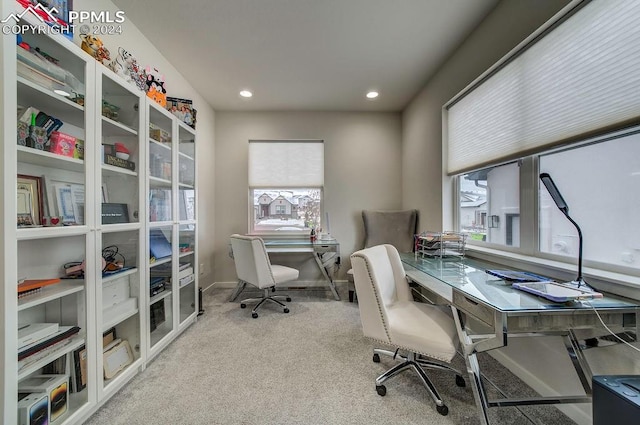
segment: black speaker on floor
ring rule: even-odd
[[[640,420],[640,375],[603,375],[592,377],[593,391],[593,425],[637,425]]]
[[[202,288],[199,288],[198,291],[198,305],[199,307],[198,316],[202,315],[205,311],[203,307],[203,292]]]

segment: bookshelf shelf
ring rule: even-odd
[[[56,284],[47,286],[34,293],[18,299],[18,312],[54,300],[79,292],[84,291],[84,280],[66,280]]]
[[[84,168],[84,161],[82,160],[64,156],[23,146],[17,146],[17,152],[18,162],[26,163],[46,167],[52,167],[66,171],[79,172],[83,172]]]
[[[80,127],[84,126],[84,107],[72,101],[18,75],[17,84],[18,96],[23,107],[33,106],[43,112],[50,114],[59,119],[67,123]]]
[[[137,135],[138,131],[126,125],[114,120],[104,116],[101,116],[102,119],[104,130],[105,135],[112,136],[126,136]]]
[[[138,176],[138,172],[129,170],[121,167],[118,167],[106,164],[102,164],[101,169],[105,172],[113,173],[118,174],[123,174],[133,176]]]

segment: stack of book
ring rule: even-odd
[[[56,331],[51,332],[54,327],[52,324],[29,324],[22,327],[22,336],[26,336],[28,330],[33,336],[32,341],[18,349],[18,365],[19,369],[48,356],[53,352],[61,347],[66,345],[71,342],[71,338],[79,332],[80,328],[76,326],[58,326]],[[37,333],[31,332],[32,329]]]

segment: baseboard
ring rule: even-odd
[[[292,283],[291,286],[282,286],[282,288],[297,289],[313,289],[317,288],[320,289],[324,288],[328,288],[327,282],[322,280],[315,280],[311,281],[297,281]],[[235,288],[239,282],[235,281],[218,281],[220,282],[215,282],[210,286],[214,286],[218,288],[226,289]],[[343,284],[347,284],[347,280],[335,280],[334,282],[338,288]]]
[[[501,351],[496,350],[488,353],[495,359],[509,370],[526,384],[532,388],[537,392],[541,394],[549,394],[558,393],[555,389],[536,376],[535,372],[526,368],[519,362]],[[558,409],[575,422],[580,425],[588,425],[592,424],[592,417],[575,404],[565,404],[563,405],[555,405]]]

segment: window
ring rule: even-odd
[[[311,228],[319,229],[322,225],[324,162],[324,147],[322,141],[311,140],[284,141],[249,141],[249,165],[250,233],[263,234],[269,233],[286,234],[308,234]]]
[[[459,204],[459,230],[468,234],[470,240],[475,240],[502,245],[519,246],[519,222],[519,167],[518,162],[504,165],[488,168],[466,174],[460,177]]]
[[[537,263],[549,268],[552,260],[575,265],[579,244],[577,229],[558,209],[538,177],[542,171],[551,175],[570,208],[570,216],[582,229],[584,266],[608,282],[640,281],[640,224],[637,213],[640,209],[640,129],[640,98],[637,93],[640,58],[639,2],[585,2],[572,3],[446,104],[443,111],[443,148],[446,153],[446,172],[458,180],[456,228],[469,234],[469,245],[484,246],[477,251],[501,257],[509,263]]]
[[[550,174],[569,207],[569,214],[579,225],[583,234],[583,259],[605,266],[629,267],[640,271],[640,219],[638,215],[640,208],[640,130],[618,133],[601,141],[540,156],[539,165],[541,171]],[[539,186],[539,251],[567,257],[573,261],[578,255],[578,235],[576,229],[558,209],[543,185]]]

